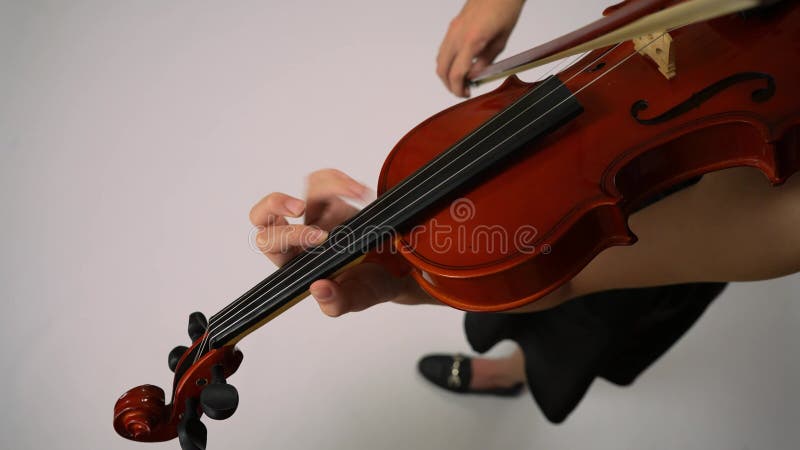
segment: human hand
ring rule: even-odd
[[[340,171],[333,169],[325,169],[314,172],[308,177],[306,201],[277,192],[267,195],[250,210],[251,223],[260,228],[255,240],[261,251],[276,265],[281,266],[306,249],[323,243],[333,228],[353,216],[358,210],[342,199],[364,200],[369,191],[367,187]],[[324,314],[334,317],[350,312],[360,311],[376,304],[388,301],[405,304],[431,303],[435,302],[417,284],[411,276],[398,277],[391,274],[382,266],[373,262],[363,262],[340,273],[332,279],[316,280],[309,289]],[[304,225],[289,224],[287,217],[297,218],[305,214]]]
[[[437,74],[451,92],[460,97],[466,97],[470,95],[466,79],[479,72],[491,63],[494,59],[505,47],[507,41],[520,15],[524,0],[468,0],[461,11],[451,22],[445,37],[440,47],[437,59]]]

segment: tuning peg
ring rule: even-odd
[[[188,349],[188,347],[184,346],[177,346],[169,352],[168,359],[168,365],[171,371],[174,373],[180,360]]]
[[[223,366],[218,364],[212,367],[212,381],[201,393],[200,402],[203,412],[210,418],[216,420],[223,420],[228,418],[233,415],[237,408],[239,400],[238,392],[235,387],[226,383],[223,371]]]
[[[188,334],[192,341],[194,341],[201,337],[205,332],[207,328],[208,323],[204,315],[200,312],[194,312],[190,314],[188,324]]]
[[[186,400],[186,408],[180,421],[177,428],[179,441],[182,450],[205,450],[207,441],[207,430],[204,424],[201,422],[197,413],[197,403],[195,399],[191,398]]]

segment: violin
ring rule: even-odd
[[[607,9],[601,19],[567,35],[487,67],[470,81],[475,84],[506,77],[497,89],[455,105],[425,120],[402,138],[388,156],[379,175],[378,198],[331,232],[325,242],[299,255],[209,318],[197,312],[190,315],[188,330],[193,345],[173,348],[168,357],[174,379],[169,403],[162,388],[147,384],[127,391],[115,404],[113,426],[122,437],[143,442],[165,441],[178,437],[183,450],[205,449],[207,432],[200,418],[227,419],[237,410],[239,394],[227,381],[243,361],[236,343],[304,298],[312,281],[326,278],[365,258],[409,274],[433,297],[450,306],[469,311],[502,311],[537,301],[577,275],[592,258],[610,246],[635,244],[636,237],[627,226],[628,215],[650,198],[675,185],[705,173],[738,166],[756,167],[776,186],[800,169],[800,49],[800,6],[793,0],[628,0]],[[514,74],[520,70],[572,57],[571,63],[536,83],[521,82]]]

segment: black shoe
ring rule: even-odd
[[[426,356],[418,361],[418,370],[427,380],[440,387],[451,392],[493,395],[507,397],[518,396],[522,391],[524,383],[519,383],[507,388],[477,389],[470,389],[469,385],[472,373],[471,362],[470,358],[459,354],[453,355],[436,354]]]

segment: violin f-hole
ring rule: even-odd
[[[655,125],[663,123],[678,117],[700,106],[721,92],[737,84],[757,80],[763,80],[767,86],[752,91],[751,100],[756,103],[763,103],[773,97],[776,91],[776,84],[772,75],[756,72],[743,72],[732,75],[714,83],[690,96],[689,98],[665,112],[652,118],[641,118],[639,114],[649,108],[648,100],[640,99],[633,103],[630,109],[631,116],[639,123],[643,125]]]

